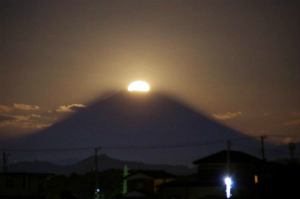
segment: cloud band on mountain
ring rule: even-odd
[[[300,120],[294,120],[296,121],[292,121],[284,123],[284,125],[288,126],[293,125],[300,125]]]
[[[13,107],[17,109],[26,110],[39,110],[40,108],[40,107],[36,105],[37,106],[33,106],[25,104],[15,104],[17,103],[13,104]]]
[[[12,116],[1,114],[0,117],[0,123],[4,121],[15,120],[16,118]]]
[[[26,128],[35,129],[39,129],[51,126],[53,124],[44,124],[39,121],[35,120],[43,117],[41,115],[33,114],[27,116],[11,115],[0,114],[0,127],[14,127],[26,129]]]
[[[214,116],[217,120],[218,119],[222,120],[231,119],[238,116],[239,115],[243,114],[242,113],[240,110],[239,112],[233,113],[229,112],[222,114],[213,114],[213,118]]]
[[[81,110],[85,108],[86,108],[86,106],[82,104],[71,104],[73,105],[63,106],[57,107],[59,108],[55,111],[58,112],[72,112]]]
[[[3,105],[0,105],[0,113],[7,112],[9,112],[13,109],[11,107]]]

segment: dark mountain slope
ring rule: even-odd
[[[238,138],[245,139],[248,144],[259,146],[259,142],[212,120],[169,97],[160,93],[151,92],[145,93],[121,91],[104,100],[94,103],[83,110],[77,112],[68,118],[36,134],[27,137],[17,142],[19,147],[27,147],[40,149],[47,148],[66,148],[89,147],[102,147],[102,152],[110,156],[126,160],[132,160],[153,163],[190,164],[196,159],[201,157],[226,148],[226,141],[230,139],[234,139]],[[86,152],[82,151],[76,151],[71,156],[71,152],[68,153],[68,157],[76,155],[81,156],[93,153],[93,151]],[[206,143],[205,145],[184,147],[179,147],[179,144],[190,145],[199,143]],[[110,148],[113,146],[130,146],[133,148]],[[170,148],[158,148],[155,146],[164,146],[169,145],[175,146]],[[146,149],[136,148],[133,146],[149,146],[150,148]],[[41,154],[44,158],[51,154]]]

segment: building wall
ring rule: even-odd
[[[128,185],[127,183],[128,191],[129,192],[136,190],[143,190],[148,192],[153,193],[154,189],[154,183],[152,179],[136,179],[132,180],[128,180]]]
[[[137,179],[139,178],[134,178],[132,179],[128,179],[127,182],[127,188],[128,192],[130,192],[136,190],[142,190],[146,191],[150,193],[155,193],[155,195],[158,191],[158,186],[164,183],[169,182],[175,179],[157,179],[145,178]]]
[[[175,179],[155,179],[154,182],[154,190],[153,190],[155,194],[157,193],[159,189],[158,186],[165,183],[173,181]]]
[[[216,182],[218,181],[222,181],[224,177],[228,175],[237,183],[236,186],[250,186],[254,184],[255,184],[254,176],[259,174],[258,173],[257,168],[251,165],[245,164],[231,164],[229,168],[229,174],[227,171],[227,165],[225,164],[204,164],[198,166],[198,179],[201,181],[212,181]]]
[[[214,181],[224,178],[222,177],[227,175],[227,169],[226,165],[222,164],[204,164],[198,166],[198,176],[199,180],[203,181]],[[233,166],[231,166],[231,170],[234,170]]]

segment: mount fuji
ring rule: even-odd
[[[87,157],[94,153],[93,148],[99,148],[99,153],[105,154],[111,157],[129,161],[138,161],[147,163],[180,165],[178,164],[191,165],[194,160],[227,148],[227,140],[239,140],[239,143],[246,143],[259,148],[260,146],[260,141],[221,124],[192,109],[175,99],[165,94],[157,92],[136,92],[120,91],[103,100],[97,100],[93,103],[85,108],[76,112],[69,117],[37,133],[14,141],[11,145],[18,149],[24,149],[28,148],[42,151],[23,154],[23,156],[29,156],[33,159],[41,159],[45,160],[69,158],[82,158]],[[247,152],[259,156],[258,150],[246,148]],[[43,149],[66,149],[59,151],[43,151]],[[240,147],[233,145],[235,151]],[[71,148],[80,150],[66,150]]]

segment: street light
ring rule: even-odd
[[[227,198],[230,198],[231,196],[231,189],[232,181],[230,177],[225,177],[224,181],[226,185],[226,194]]]

